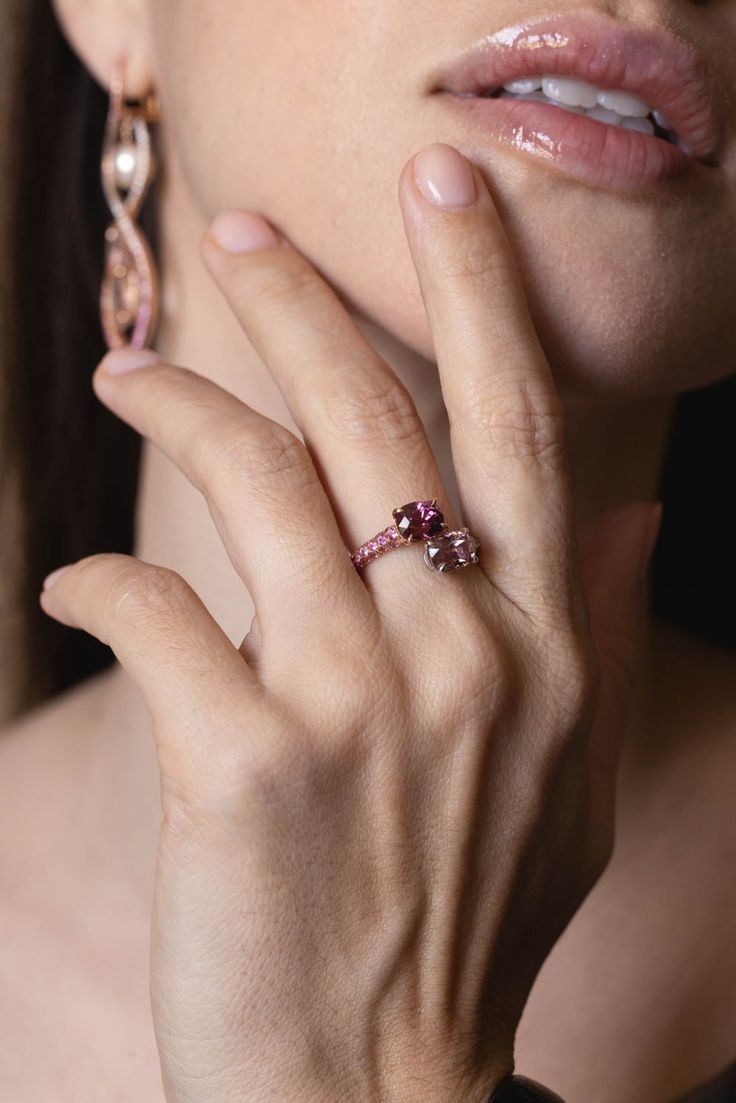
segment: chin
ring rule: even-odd
[[[699,293],[692,293],[683,275],[669,287],[666,272],[655,268],[629,280],[625,271],[596,282],[594,272],[586,282],[575,269],[552,284],[542,284],[539,278],[527,279],[529,303],[537,332],[563,397],[592,396],[631,399],[674,395],[720,381],[733,373],[736,366],[736,329],[725,280],[718,288],[702,280]]]
[[[584,267],[557,268],[554,279],[544,280],[544,265],[538,264],[532,271],[522,270],[528,301],[537,333],[563,398],[610,396],[617,400],[670,396],[718,382],[736,371],[736,322],[728,280],[700,280],[700,293],[693,293],[684,275],[668,285],[662,282],[663,273],[632,275],[623,270],[617,282],[610,269],[604,279]],[[413,268],[403,269],[398,259],[392,268],[392,280],[373,278],[369,269],[363,268],[361,293],[343,296],[345,301],[372,339],[376,327],[429,362],[435,359],[433,338]]]

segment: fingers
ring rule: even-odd
[[[353,548],[392,522],[391,509],[416,499],[437,497],[448,524],[453,524],[449,503],[444,496],[439,472],[413,400],[390,367],[377,354],[326,281],[300,252],[275,236],[270,247],[266,245],[267,224],[249,212],[228,211],[220,215],[202,241],[202,255],[251,342],[271,372],[303,434],[347,541]],[[371,571],[384,571],[384,562],[376,563]],[[223,249],[217,234],[222,233],[228,247]]]
[[[266,637],[272,622],[279,633],[283,625],[283,609],[288,608],[291,631],[312,633],[316,614],[324,615],[326,601],[337,626],[346,613],[345,603],[357,592],[355,571],[310,455],[300,440],[283,426],[253,410],[229,392],[195,372],[166,363],[149,350],[143,353],[127,349],[108,352],[93,375],[94,392],[119,416],[156,444],[204,495],[230,559],[249,590]]]
[[[219,750],[212,742],[221,731],[215,721],[222,701],[241,693],[245,701],[255,701],[259,690],[255,675],[183,578],[173,571],[120,554],[101,554],[88,557],[50,575],[40,598],[42,609],[60,622],[86,631],[111,648],[139,688],[154,718],[175,721],[162,726],[176,742],[159,748],[163,773],[181,784],[194,783]]]
[[[549,601],[556,601],[563,610],[574,600],[571,585],[573,530],[563,442],[562,405],[529,312],[519,271],[503,226],[480,173],[451,147],[439,144],[425,149],[403,168],[399,190],[405,226],[431,328],[451,430],[452,450],[465,524],[480,538],[494,583],[532,615],[546,614]]]

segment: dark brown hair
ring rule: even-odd
[[[3,251],[7,264],[0,300],[2,343],[2,471],[22,508],[11,544],[19,553],[14,589],[22,615],[14,639],[24,677],[17,699],[24,708],[72,685],[110,663],[112,652],[84,633],[62,627],[40,611],[37,595],[44,575],[57,566],[98,551],[132,549],[140,438],[95,399],[89,377],[105,350],[97,313],[107,212],[98,172],[108,97],[72,52],[58,25],[49,0],[21,0],[4,7],[13,48],[2,70],[1,110],[7,113],[4,175],[7,183]],[[656,613],[723,644],[734,645],[733,535],[729,536],[735,381],[731,380],[684,396],[679,401],[662,480],[663,526],[654,562],[653,596]],[[139,220],[156,251],[155,183]]]
[[[22,509],[16,539],[22,549],[17,593],[22,616],[19,704],[27,705],[67,687],[111,662],[112,653],[85,633],[64,628],[43,613],[37,602],[41,581],[50,569],[99,550],[131,551],[140,446],[139,436],[102,406],[92,391],[89,377],[105,351],[98,313],[105,229],[111,219],[100,186],[100,157],[108,97],[69,47],[48,0],[23,0],[14,7],[12,34],[15,49],[5,72],[4,102],[9,115],[11,148],[5,152],[7,286],[2,297],[2,394],[3,472],[15,482]],[[155,184],[139,221],[156,250]]]

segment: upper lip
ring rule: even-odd
[[[709,161],[717,154],[724,125],[720,98],[708,75],[705,59],[691,42],[658,26],[633,26],[595,12],[578,12],[511,24],[480,39],[442,70],[432,89],[457,95],[471,95],[489,91],[520,77],[546,73],[573,76],[604,88],[627,90],[637,95],[667,118],[681,148],[700,160]]]

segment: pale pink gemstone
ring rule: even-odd
[[[424,559],[428,566],[437,572],[461,568],[478,562],[477,552],[480,546],[479,541],[469,533],[467,529],[443,532],[429,540],[425,549]]]

